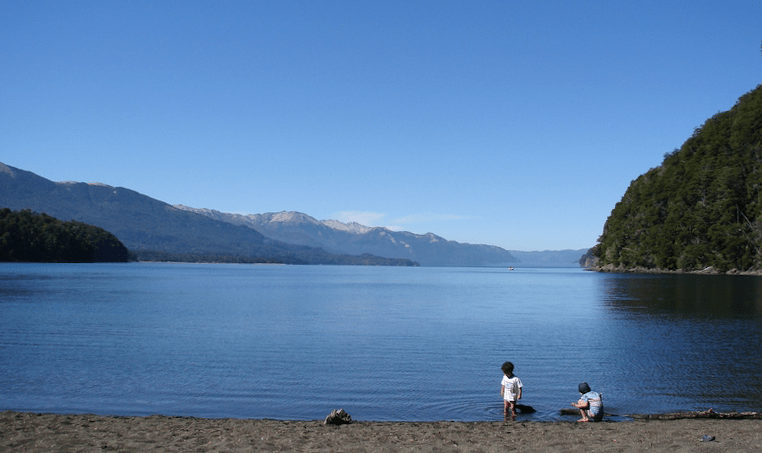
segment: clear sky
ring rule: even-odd
[[[633,179],[661,163],[664,154],[678,148],[708,117],[732,107],[739,97],[762,83],[762,0],[696,1],[501,1],[395,0],[21,1],[0,1],[0,162],[58,181],[98,182],[129,188],[165,202],[246,214],[296,210],[312,216],[438,235],[461,242],[493,244],[512,250],[554,250],[593,247],[607,218]]]

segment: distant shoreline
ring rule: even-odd
[[[116,417],[87,414],[41,414],[7,411],[0,413],[0,450],[38,452],[61,451],[111,451],[132,452],[155,451],[177,452],[196,451],[264,451],[372,452],[385,451],[424,453],[429,452],[502,452],[515,450],[529,452],[559,451],[570,452],[609,451],[654,451],[691,452],[704,447],[717,451],[751,452],[762,450],[762,419],[725,420],[721,419],[637,420],[611,423],[539,422],[518,421],[513,422],[359,422],[338,426],[324,425],[322,421],[283,421],[268,419],[211,419],[160,416],[138,417]]]
[[[711,266],[701,270],[682,270],[684,269],[673,270],[658,268],[652,268],[636,267],[634,268],[616,267],[610,264],[602,267],[597,266],[583,268],[586,270],[605,273],[623,273],[646,274],[680,274],[703,275],[733,275],[756,276],[762,276],[762,270],[740,271],[736,269],[732,269],[726,272],[719,271]]]
[[[144,263],[167,264],[229,264],[252,265],[274,265],[283,266],[287,265],[286,263],[266,262],[253,262],[249,263],[245,262],[231,262],[209,261],[171,261],[149,260],[140,260],[138,261],[133,261],[136,263]]]

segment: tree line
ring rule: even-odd
[[[13,211],[4,207],[0,212],[0,261],[9,262],[72,262],[76,263],[95,262],[126,262],[129,258],[129,251],[115,236],[101,228],[75,221],[62,221],[46,214],[37,214],[29,210]]]

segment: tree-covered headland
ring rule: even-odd
[[[752,91],[742,96],[729,111],[719,113],[708,119],[681,147],[666,155],[661,165],[650,170],[633,181],[606,221],[602,234],[592,252],[596,260],[596,268],[607,270],[697,271],[711,269],[720,272],[760,272],[762,265],[762,84]]]
[[[5,208],[0,210],[0,261],[10,262],[127,262],[129,254],[127,248],[114,236],[101,228],[75,221],[64,222],[45,214],[37,214],[27,210],[15,211]]]

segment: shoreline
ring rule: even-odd
[[[711,266],[698,270],[689,270],[681,269],[673,270],[658,268],[647,268],[639,266],[633,267],[616,266],[610,264],[603,266],[586,266],[582,268],[587,271],[604,273],[639,274],[654,274],[658,275],[663,274],[688,275],[727,275],[750,276],[762,276],[762,269],[742,271],[734,268],[727,271],[720,271]]]
[[[132,452],[159,451],[175,452],[304,451],[333,452],[456,452],[553,451],[576,452],[607,451],[668,451],[672,452],[719,451],[749,452],[762,450],[762,418],[698,418],[660,419],[636,418],[630,421],[593,423],[524,421],[436,422],[390,422],[358,421],[341,425],[325,425],[322,420],[306,421],[290,421],[267,419],[210,419],[154,415],[146,417],[128,416],[104,416],[88,414],[46,414],[6,411],[0,413],[0,451],[46,452],[51,451],[109,451]],[[710,436],[714,439],[705,443],[702,436]]]

